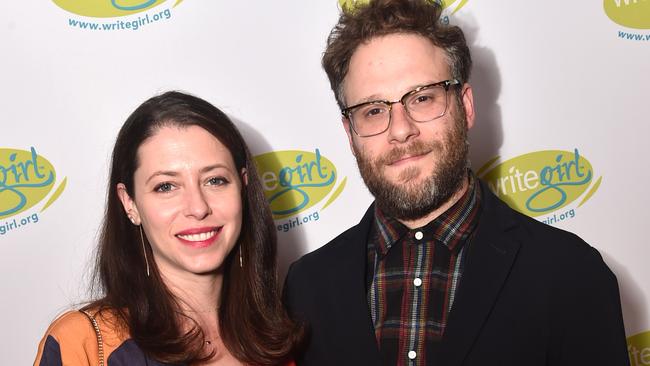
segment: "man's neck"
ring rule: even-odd
[[[435,219],[454,205],[464,195],[468,188],[469,182],[468,176],[466,175],[459,189],[444,203],[439,207],[433,211],[426,215],[420,218],[413,220],[403,220],[399,219],[398,221],[405,225],[410,229],[413,229],[424,226]]]

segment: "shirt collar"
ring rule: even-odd
[[[481,191],[478,180],[470,169],[468,176],[468,188],[461,198],[451,207],[429,223],[420,228],[410,229],[396,219],[385,215],[376,204],[375,208],[375,235],[372,236],[377,252],[381,256],[385,256],[392,246],[397,242],[409,236],[414,237],[419,231],[423,236],[421,242],[428,242],[435,240],[448,247],[451,252],[459,249],[473,231],[478,221],[478,212],[481,200]]]

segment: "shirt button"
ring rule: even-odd
[[[415,351],[409,351],[408,354],[408,358],[412,360],[416,358],[417,355]]]
[[[417,240],[421,240],[423,237],[423,233],[420,231],[419,231],[415,233],[415,237]]]
[[[413,284],[417,287],[421,286],[422,284],[422,280],[420,278],[416,278],[413,280]]]

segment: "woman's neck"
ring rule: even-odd
[[[170,272],[163,274],[163,279],[165,283],[179,300],[181,300],[180,305],[182,310],[191,316],[193,314],[212,314],[216,315],[220,304],[221,289],[223,282],[223,273],[219,272],[199,275],[186,272],[180,273]]]

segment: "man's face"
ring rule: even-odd
[[[448,93],[448,108],[444,116],[429,122],[415,122],[407,114],[402,103],[393,103],[390,128],[382,134],[369,137],[360,137],[351,130],[349,120],[344,117],[343,122],[363,179],[380,207],[386,214],[402,220],[415,220],[423,217],[441,206],[462,186],[467,166],[467,130],[473,123],[474,113],[471,87],[467,84],[461,86],[462,104],[458,104],[453,88]],[[358,47],[351,59],[348,73],[344,81],[343,90],[346,106],[373,100],[397,100],[416,87],[450,79],[451,75],[444,51],[422,36],[409,34],[395,34],[375,38]]]

